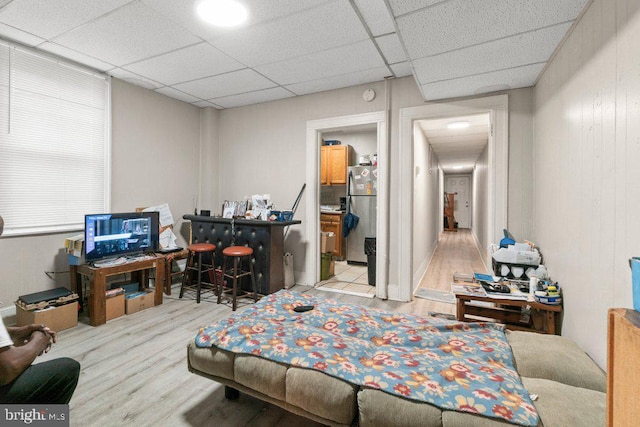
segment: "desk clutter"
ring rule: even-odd
[[[549,278],[548,272],[542,263],[542,255],[532,242],[517,243],[508,231],[504,230],[505,238],[491,248],[493,273],[454,273],[451,289],[457,300],[457,319],[461,321],[493,321],[505,324],[508,329],[525,330],[554,334],[559,331],[562,299],[560,286]]]

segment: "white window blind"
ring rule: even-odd
[[[109,81],[106,76],[7,42],[0,41],[0,213],[5,219],[5,235],[15,235],[66,231],[84,228],[84,214],[108,212],[109,166],[109,119]]]

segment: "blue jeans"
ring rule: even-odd
[[[11,383],[0,387],[0,403],[7,403],[19,404],[23,403],[42,404],[67,404],[70,400],[76,387],[80,371],[80,364],[75,360],[68,358],[60,358],[32,365]]]

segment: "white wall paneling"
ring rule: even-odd
[[[558,281],[564,292],[564,318],[562,334],[576,341],[602,367],[606,367],[607,310],[612,307],[632,307],[631,275],[627,259],[640,254],[640,222],[637,217],[640,206],[640,147],[637,142],[640,138],[640,59],[637,52],[640,47],[640,0],[595,0],[589,7],[539,80],[535,90],[534,199],[534,239],[540,246],[551,277]]]

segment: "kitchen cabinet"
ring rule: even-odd
[[[320,220],[321,230],[323,232],[333,232],[336,237],[336,242],[333,254],[340,260],[344,259],[345,255],[345,240],[342,235],[343,221],[344,214],[341,212],[330,213],[322,212]]]
[[[348,145],[326,145],[321,147],[321,172],[320,181],[321,185],[347,185],[347,173],[349,164],[351,160],[351,147]]]

